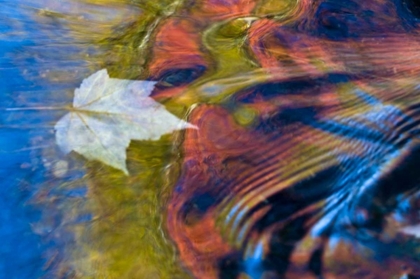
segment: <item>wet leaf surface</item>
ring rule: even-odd
[[[128,175],[128,171],[126,167],[126,150],[131,140],[157,140],[163,135],[178,129],[195,128],[171,114],[160,104],[148,97],[153,89],[155,82],[147,81],[135,81],[110,79],[106,70],[101,70],[84,80],[80,88],[76,89],[71,112],[59,120],[55,126],[57,143],[65,153],[75,151],[87,158],[97,160],[121,170]]]

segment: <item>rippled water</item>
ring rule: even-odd
[[[414,0],[333,1],[329,0],[272,1],[232,0],[169,1],[121,0],[12,1],[0,0],[0,75],[3,91],[0,100],[0,176],[3,182],[0,191],[1,278],[322,278],[407,278],[420,275],[419,182],[417,167],[420,162],[418,117],[420,57],[420,5]],[[128,175],[99,161],[90,161],[75,152],[65,155],[56,144],[54,125],[64,115],[83,79],[103,68],[114,78],[157,81],[151,97],[172,113],[198,127],[167,134],[159,140],[131,141],[127,151]]]

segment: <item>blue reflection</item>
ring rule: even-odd
[[[34,102],[39,104],[51,102],[57,103],[56,96],[52,97],[53,86],[34,81],[44,65],[32,57],[32,53],[26,53],[27,47],[41,46],[45,40],[40,40],[44,35],[41,26],[30,16],[37,10],[20,1],[0,0],[0,82],[1,86],[0,103],[0,179],[1,183],[0,192],[0,279],[52,278],[50,272],[54,267],[54,263],[49,262],[52,250],[56,252],[62,250],[64,245],[52,237],[45,238],[45,234],[51,233],[60,222],[60,215],[59,211],[51,213],[53,222],[50,226],[42,223],[43,211],[42,206],[35,205],[34,201],[48,175],[48,171],[42,161],[42,148],[30,142],[35,137],[51,137],[51,131],[46,123],[54,122],[57,117],[57,112],[47,114],[38,112],[9,112],[6,108],[18,108],[24,106],[30,106]],[[68,196],[79,197],[86,195],[86,189],[79,188],[69,191]],[[75,221],[85,221],[92,218],[86,215]],[[28,75],[24,75],[25,71],[32,73],[32,80],[28,79]],[[66,102],[65,96],[60,96],[62,104]],[[66,242],[71,241],[70,237],[66,237]]]

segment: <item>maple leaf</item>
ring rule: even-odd
[[[178,118],[167,111],[164,106],[158,103],[148,96],[154,88],[155,82],[149,81],[133,81],[109,78],[107,71],[104,69],[97,72],[84,80],[80,87],[76,89],[73,102],[73,108],[55,124],[56,136],[56,141],[61,150],[66,153],[74,151],[91,160],[98,160],[122,171],[128,175],[128,171],[126,167],[126,150],[131,140],[157,140],[163,135],[178,129],[191,128],[197,127]]]

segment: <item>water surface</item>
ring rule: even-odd
[[[190,1],[138,1],[106,0],[15,2],[2,0],[0,4],[0,76],[2,81],[0,147],[3,160],[0,169],[2,238],[0,274],[7,278],[317,278],[397,278],[407,274],[420,275],[418,232],[402,233],[401,228],[418,224],[418,198],[419,180],[416,170],[419,162],[418,129],[420,30],[419,8],[415,1],[381,0],[369,1],[224,1],[212,0]],[[64,108],[72,103],[74,91],[86,77],[105,67],[112,78],[157,81],[151,97],[176,116],[193,124],[199,128],[179,131],[164,136],[158,141],[132,141],[126,152],[129,176],[98,161],[89,161],[75,152],[65,156],[55,143],[54,125],[68,111]]]

